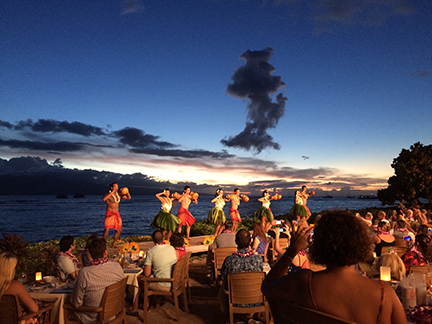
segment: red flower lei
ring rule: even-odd
[[[234,252],[233,251],[233,255],[237,255],[243,258],[249,257],[255,254],[255,250],[251,249],[252,250],[249,250],[245,253],[243,254],[238,251],[238,250]]]
[[[232,232],[234,231],[230,230],[227,229],[222,232],[224,233],[234,233]]]
[[[89,266],[93,266],[103,264],[109,261],[109,259],[107,258],[100,258],[98,259],[97,259],[90,261]]]
[[[71,259],[73,262],[73,263],[77,265],[81,263],[80,262],[76,257],[76,256],[68,252],[64,252],[60,251],[56,254],[59,256],[62,255],[67,257]]]
[[[184,251],[186,251],[186,247],[184,246],[180,247],[174,247],[175,250]]]

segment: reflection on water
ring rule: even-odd
[[[57,199],[51,196],[0,196],[0,234],[10,233],[20,235],[24,235],[24,239],[32,243],[52,239],[59,239],[65,235],[73,235],[77,237],[94,233],[102,235],[103,231],[105,210],[106,206],[100,195],[77,199],[72,198],[64,199]],[[150,222],[160,209],[160,203],[158,199],[151,195],[145,196],[132,196],[132,200],[123,200],[120,204],[120,211],[123,221],[123,226],[122,236],[137,235],[148,235],[152,233]],[[311,197],[308,201],[308,206],[312,212],[319,212],[323,210],[336,208],[347,209],[360,209],[370,207],[379,207],[381,203],[377,200],[368,200],[341,198],[327,198]],[[197,220],[206,219],[208,211],[215,205],[210,202],[213,196],[209,195],[201,195],[197,205],[191,204],[189,209]],[[275,215],[287,214],[293,205],[293,197],[284,197],[280,200],[272,201],[271,208]],[[242,217],[250,216],[260,207],[260,203],[257,201],[258,197],[252,197],[248,203],[241,202],[239,210]],[[179,205],[174,201],[173,214],[177,214]],[[224,209],[227,216],[230,206],[228,202]]]

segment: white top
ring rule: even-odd
[[[172,269],[173,265],[177,262],[177,256],[174,248],[170,245],[166,244],[157,245],[147,251],[147,255],[144,264],[145,266],[150,265],[156,278],[171,278]],[[170,286],[170,282],[159,282],[160,286]]]
[[[65,277],[77,270],[79,269],[77,267],[69,257],[64,255],[59,255],[57,258],[57,264],[58,268],[61,272],[65,274]]]
[[[163,203],[161,207],[162,210],[166,212],[169,212],[171,210],[172,206],[172,204],[167,203]]]

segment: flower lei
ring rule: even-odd
[[[180,247],[174,247],[175,250],[184,251],[186,251],[186,247],[184,246]]]
[[[112,194],[112,196],[114,200],[115,203],[119,203],[120,201],[120,197],[118,193],[119,192],[116,192]]]
[[[74,264],[78,265],[80,262],[76,257],[76,256],[68,252],[64,252],[60,251],[57,254],[58,256],[62,255],[67,257],[71,259],[72,260]]]
[[[227,229],[222,232],[224,233],[235,233],[231,230]]]
[[[401,232],[406,232],[409,231],[405,228],[399,228],[398,231]]]
[[[381,234],[386,235],[390,235],[390,232],[386,231],[379,231],[378,234],[379,236]]]
[[[93,266],[103,264],[108,262],[109,260],[109,259],[105,257],[106,258],[101,258],[90,261],[89,266]]]
[[[255,250],[251,249],[251,250],[246,251],[246,253],[240,253],[238,250],[233,252],[233,255],[237,255],[243,258],[249,257],[255,254]]]
[[[160,243],[156,243],[153,245],[157,246],[160,245],[164,245],[167,243],[164,241]]]

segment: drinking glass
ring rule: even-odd
[[[27,274],[23,272],[19,274],[18,277],[18,281],[22,283],[23,285],[27,280]]]

